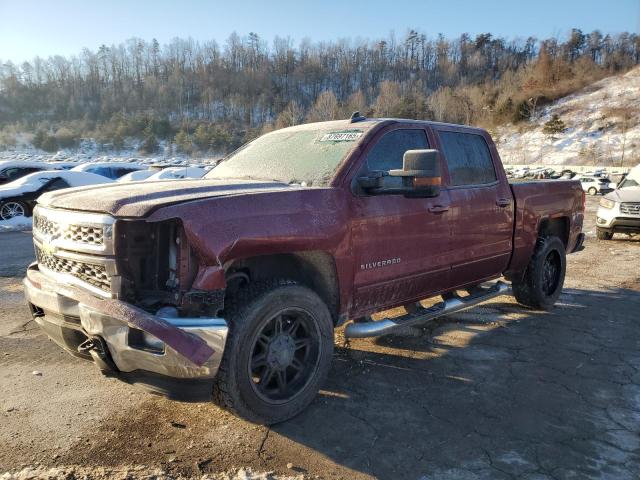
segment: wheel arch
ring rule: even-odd
[[[326,304],[336,325],[338,320],[340,305],[340,291],[335,259],[329,252],[315,250],[317,251],[304,251],[263,255],[234,260],[225,265],[225,276],[228,286],[233,283],[229,281],[235,275],[245,275],[249,282],[267,280],[275,277],[284,278],[295,281],[310,288],[318,294]],[[234,289],[230,288],[227,294],[232,294]]]
[[[556,236],[561,239],[566,249],[568,245],[570,229],[570,223],[569,218],[565,216],[560,217],[546,218],[542,219],[538,227],[538,237],[551,236]]]

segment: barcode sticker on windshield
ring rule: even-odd
[[[319,141],[323,142],[334,141],[352,141],[356,140],[362,136],[362,131],[348,131],[346,132],[338,132],[328,133],[321,137]]]

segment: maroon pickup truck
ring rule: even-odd
[[[577,181],[543,181],[509,184],[492,140],[485,130],[455,125],[397,119],[367,119],[356,114],[349,120],[301,125],[268,133],[237,150],[201,179],[132,183],[55,191],[42,196],[35,210],[33,230],[37,262],[29,267],[23,286],[34,318],[53,340],[74,355],[93,361],[104,373],[147,386],[174,398],[210,398],[253,422],[274,423],[293,417],[311,402],[329,371],[334,343],[334,328],[346,322],[345,337],[369,337],[390,333],[401,326],[416,325],[509,292],[526,308],[551,309],[562,289],[565,272],[565,254],[582,249],[584,194]],[[371,314],[403,305],[407,315],[373,321]],[[427,308],[419,301],[438,296],[443,299]]]

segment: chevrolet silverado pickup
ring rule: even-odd
[[[351,119],[294,126],[265,134],[231,154],[202,179],[131,183],[51,192],[41,196],[34,213],[33,234],[37,261],[28,267],[24,287],[33,318],[50,337],[73,355],[93,361],[104,373],[147,386],[174,399],[206,397],[253,422],[276,423],[296,415],[312,401],[329,371],[334,344],[334,329],[344,324],[346,338],[375,337],[457,311],[509,292],[526,308],[551,309],[561,292],[565,274],[565,255],[583,248],[584,193],[578,181],[547,180],[509,184],[494,143],[486,131],[465,126],[398,119],[369,119],[354,113]],[[373,320],[372,314],[403,306],[407,315]]]

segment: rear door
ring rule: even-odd
[[[418,298],[425,298],[428,293],[447,288],[449,268],[447,254],[449,239],[449,230],[447,209],[449,202],[447,192],[443,191],[438,198],[407,198],[402,195],[355,195],[354,200],[352,234],[355,269],[354,276],[354,308],[351,314],[362,314],[386,306],[397,305]],[[370,173],[402,168],[404,152],[408,150],[431,148],[426,132],[420,125],[394,127],[377,135],[365,149],[365,162],[356,176],[366,176]]]
[[[456,287],[499,276],[507,267],[512,251],[512,233],[514,213],[514,205],[512,193],[500,165],[495,145],[478,131],[441,127],[437,129],[440,149],[445,158],[448,174],[448,189],[450,204],[449,218],[451,229],[451,242],[450,246],[451,262],[450,287]]]

